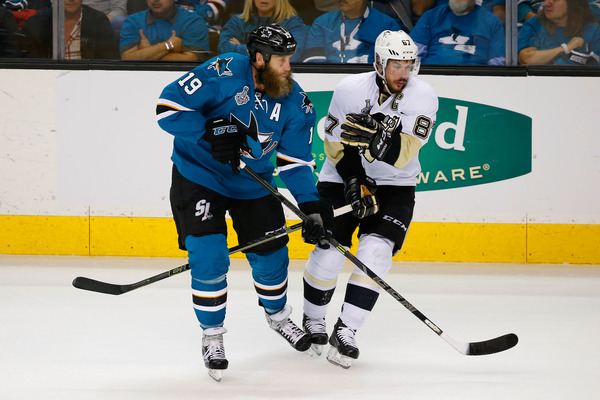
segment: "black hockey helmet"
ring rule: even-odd
[[[291,55],[295,53],[296,49],[296,42],[290,31],[284,27],[276,24],[272,24],[258,27],[252,31],[247,42],[247,46],[248,52],[252,61],[256,61],[256,53],[260,51],[266,63],[270,61],[271,55]]]

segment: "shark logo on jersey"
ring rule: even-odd
[[[273,149],[277,144],[277,142],[272,140],[273,132],[267,133],[259,132],[257,120],[253,112],[250,112],[250,119],[247,125],[238,119],[235,115],[231,114],[231,120],[238,128],[238,130],[245,134],[247,138],[246,142],[248,146],[240,152],[248,158],[258,159]]]
[[[361,109],[361,113],[364,114],[369,114],[373,106],[371,104],[371,100],[369,99],[365,99],[365,107]]]
[[[236,104],[239,106],[246,104],[250,99],[249,95],[248,94],[249,88],[248,86],[244,86],[242,92],[236,93],[235,98]]]
[[[231,70],[230,70],[228,66],[231,61],[232,61],[232,57],[225,59],[217,58],[217,60],[211,63],[207,68],[208,70],[213,69],[217,72],[218,76],[231,76],[233,75]]]
[[[301,107],[301,108],[305,109],[305,113],[308,114],[308,113],[312,113],[314,108],[312,103],[305,92],[300,92],[300,93],[303,97],[303,103]]]

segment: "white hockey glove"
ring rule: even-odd
[[[379,207],[376,196],[374,194],[377,188],[376,183],[373,179],[367,176],[354,176],[344,182],[344,192],[347,203],[351,205],[353,210],[352,213],[360,219],[374,214],[378,212]]]
[[[351,113],[346,115],[346,120],[341,126],[341,142],[349,146],[356,146],[370,151],[372,157],[378,160],[382,160],[392,144],[392,133],[388,131],[377,121],[371,116],[367,114],[359,114]]]

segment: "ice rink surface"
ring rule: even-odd
[[[450,336],[459,341],[478,341],[513,332],[519,336],[520,344],[504,353],[475,357],[461,355],[388,294],[383,291],[372,315],[357,335],[361,356],[348,371],[330,364],[323,356],[316,358],[297,352],[267,326],[262,309],[258,305],[246,260],[231,260],[225,342],[229,366],[220,383],[208,377],[201,356],[201,334],[191,304],[189,271],[117,297],[74,289],[70,283],[78,275],[113,283],[133,283],[186,263],[185,259],[36,256],[0,256],[0,399],[7,400],[258,399],[314,399],[501,400],[595,400],[600,398],[600,266],[444,263],[396,263],[385,281]],[[291,262],[288,301],[295,308],[292,317],[299,325],[302,313],[302,261]],[[330,328],[336,320],[351,267],[347,263],[327,315]]]

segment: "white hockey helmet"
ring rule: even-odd
[[[375,61],[373,65],[375,69],[383,79],[388,60],[414,60],[413,68],[410,75],[417,75],[420,67],[420,60],[418,56],[418,48],[414,42],[408,34],[402,30],[396,31],[385,30],[379,34],[376,40],[374,48]],[[381,74],[377,69],[378,64],[381,68]]]

